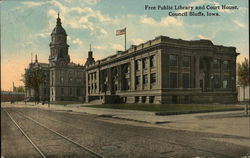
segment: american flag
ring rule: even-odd
[[[121,35],[126,34],[126,28],[123,29],[117,30],[116,31],[116,36],[117,36]]]

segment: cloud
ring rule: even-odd
[[[50,36],[51,32],[43,32],[45,33],[40,33],[36,35],[39,37],[46,38]]]
[[[67,40],[70,41],[73,39],[69,36],[67,36]]]
[[[100,31],[102,34],[107,35],[108,34],[106,30],[102,28],[101,27]]]
[[[83,44],[83,41],[78,38],[75,39],[75,41],[74,39],[72,43],[75,44],[79,45]]]
[[[237,25],[242,28],[246,27],[246,25],[241,22],[237,20],[233,20],[233,23]]]
[[[107,47],[105,46],[95,46],[92,48],[96,49],[101,50],[107,50]]]
[[[161,18],[161,20],[157,22],[156,20],[150,17],[145,16],[141,18],[141,23],[151,25],[166,26],[172,25],[177,26],[182,26],[183,24],[183,22],[179,19],[171,17],[167,17]]]
[[[108,16],[97,10],[95,10],[89,7],[82,7],[84,8],[78,7],[69,7],[64,5],[58,1],[56,0],[52,0],[51,3],[54,6],[60,10],[60,17],[62,20],[63,21],[67,21],[66,26],[69,26],[70,28],[77,29],[83,29],[92,31],[94,30],[98,30],[103,34],[107,34],[107,31],[100,27],[98,27],[98,24],[102,24],[103,22],[107,22],[111,20],[112,19]],[[49,10],[48,11],[48,16],[55,17],[57,13],[55,10],[51,9]],[[54,18],[51,18],[50,21],[52,21],[52,19],[54,23]],[[75,14],[76,12],[76,15],[72,16],[73,12]]]
[[[35,7],[43,5],[49,3],[47,2],[36,2],[30,1],[26,1],[21,3],[23,4],[27,7],[30,8],[31,7]]]
[[[99,2],[101,1],[99,0],[83,0],[85,1],[80,1],[78,2],[85,3],[90,5],[94,5],[98,3]],[[65,0],[67,1],[65,2],[72,3],[73,0]],[[74,0],[75,1],[77,0]]]
[[[124,50],[124,46],[123,46],[120,44],[112,44],[111,47],[113,50]]]
[[[137,39],[132,39],[132,44],[134,45],[138,45],[142,43],[143,43],[144,40],[140,38],[135,38]]]
[[[202,39],[210,39],[202,35],[197,35],[197,38]]]

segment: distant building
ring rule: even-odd
[[[210,40],[185,41],[180,39],[174,39],[164,36],[160,36],[155,39],[131,48],[123,52],[118,52],[114,55],[98,61],[86,66],[86,101],[90,102],[94,100],[100,100],[104,103],[112,103],[116,102],[131,103],[215,103],[232,103],[237,101],[236,82],[235,84],[236,74],[236,59],[238,54],[235,47],[227,47],[214,45]]]
[[[5,102],[18,101],[23,101],[25,97],[25,93],[21,92],[17,92],[5,91],[1,91],[1,102]]]

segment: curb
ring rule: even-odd
[[[195,111],[191,111],[175,112],[155,112],[155,115],[163,116],[172,115],[176,115],[187,114],[202,113],[215,112],[219,112],[234,111],[240,111],[245,109],[243,108],[228,108],[230,109],[225,109],[209,110],[205,110]]]

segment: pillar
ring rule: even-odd
[[[199,77],[199,73],[200,75],[199,68],[200,58],[201,57],[197,56],[195,58],[195,88],[200,88],[200,82],[199,79],[200,81]]]

